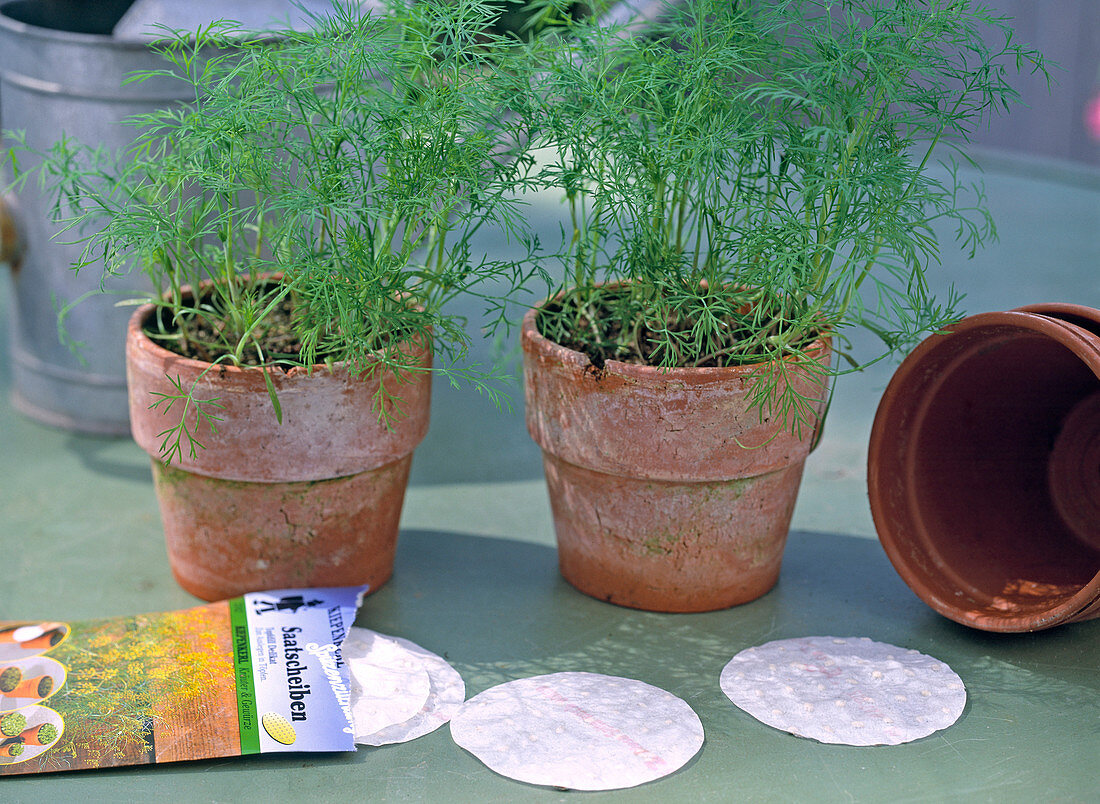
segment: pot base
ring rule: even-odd
[[[382,586],[392,575],[403,498],[412,458],[411,453],[395,462],[350,476],[311,482],[263,483],[221,480],[169,467],[152,460],[154,480],[160,504],[169,558],[174,576],[183,589],[207,601],[222,600],[249,592],[282,588],[368,585],[370,594]]]
[[[752,601],[769,591],[776,583],[803,467],[801,462],[761,476],[718,481],[672,482],[622,477],[575,466],[544,452],[544,468],[551,497],[561,573],[572,586],[593,597],[626,607],[665,612],[700,612],[722,609]]]

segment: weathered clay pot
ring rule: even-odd
[[[872,512],[882,545],[902,578],[930,607],[959,623],[989,631],[1022,632],[1100,616],[1100,311],[1074,305],[1037,305],[1023,310],[975,315],[924,341],[899,367],[880,403],[872,432],[869,455],[869,493]]]
[[[373,592],[391,577],[401,511],[413,450],[427,433],[430,397],[430,371],[417,371],[401,378],[386,370],[355,377],[340,366],[270,371],[284,418],[278,423],[261,370],[208,364],[180,356],[155,344],[141,331],[154,309],[149,304],[138,309],[129,322],[126,350],[132,434],[139,445],[150,454],[172,570],[181,587],[206,600],[222,599],[260,589],[368,584]],[[178,393],[168,378],[196,388],[197,399],[218,399],[216,434],[205,422],[197,425],[198,440],[206,447],[165,466],[159,457],[163,431],[179,422],[180,403],[168,414],[150,408],[160,394]],[[402,413],[383,423],[376,404],[380,382],[399,402]],[[426,348],[409,345],[420,366],[430,367],[430,353]]]
[[[797,436],[777,422],[763,421],[748,401],[755,367],[658,369],[612,361],[597,370],[585,355],[554,343],[537,332],[534,309],[525,316],[522,329],[527,427],[542,450],[558,544],[560,570],[567,581],[588,595],[629,607],[668,612],[710,611],[751,601],[769,591],[778,579],[782,554],[806,458],[811,448],[811,427]],[[794,368],[788,375],[805,397],[825,402],[824,379]],[[814,348],[826,360],[830,343],[823,339]]]

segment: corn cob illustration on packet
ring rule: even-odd
[[[177,761],[283,751],[355,751],[350,702],[350,677],[339,648],[354,620],[365,587],[272,590],[178,611],[78,622],[0,622],[0,775],[21,774]]]

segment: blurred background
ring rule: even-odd
[[[1059,67],[1054,72],[1056,85],[1048,92],[1045,79],[1035,76],[1015,82],[1021,92],[1023,106],[1013,110],[1010,118],[975,137],[977,144],[1038,157],[1072,161],[1100,169],[1100,4],[1094,0],[993,0],[987,5],[1013,19],[1018,39],[1036,48]]]

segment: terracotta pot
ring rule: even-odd
[[[43,623],[36,626],[29,624],[9,626],[0,631],[0,644],[17,644],[21,649],[31,651],[44,651],[56,646],[64,639],[68,632],[64,625],[57,623]],[[29,638],[18,638],[28,633],[36,633],[36,636]]]
[[[542,450],[558,544],[560,570],[567,581],[586,594],[621,605],[655,611],[688,612],[720,609],[754,600],[775,586],[803,468],[814,434],[806,427],[798,437],[777,422],[763,420],[748,402],[753,377],[762,367],[657,369],[610,360],[599,370],[582,354],[554,343],[537,333],[534,310],[527,313],[522,326],[527,426]],[[825,401],[825,379],[793,367],[788,377],[805,397]],[[814,347],[824,363],[828,358],[829,341],[823,338]]]
[[[14,698],[25,698],[44,699],[54,692],[55,683],[53,678],[47,674],[22,679],[13,689],[1,694]]]
[[[141,329],[154,310],[149,305],[139,308],[130,319],[126,349],[131,421],[134,439],[150,455],[172,570],[181,586],[202,599],[219,600],[262,589],[368,584],[374,592],[391,577],[402,505],[413,451],[427,433],[431,381],[429,348],[410,344],[408,348],[422,370],[399,377],[386,370],[354,376],[341,366],[269,371],[283,412],[283,424],[277,422],[261,369],[211,365],[182,357],[153,343]],[[218,398],[222,406],[216,434],[205,423],[197,426],[198,439],[206,446],[166,467],[159,458],[163,430],[179,422],[178,404],[169,415],[149,408],[158,393],[176,393],[168,378],[178,378],[186,389],[195,383],[197,399]],[[381,420],[375,399],[382,382],[392,396],[389,426]]]
[[[869,493],[872,512],[882,545],[902,578],[932,608],[959,623],[990,631],[1022,633],[1100,615],[1100,311],[1071,305],[1037,305],[1023,310],[975,315],[924,341],[899,367],[880,403],[872,432],[869,456]]]
[[[41,724],[24,730],[19,737],[25,745],[32,746],[40,746],[49,745],[57,739],[57,729],[51,724]],[[43,729],[48,726],[54,731],[53,738],[49,740],[43,740],[40,735]]]
[[[66,629],[62,627],[56,627],[46,631],[39,636],[26,640],[21,641],[17,644],[24,650],[45,651],[57,646],[63,640],[67,633]]]

